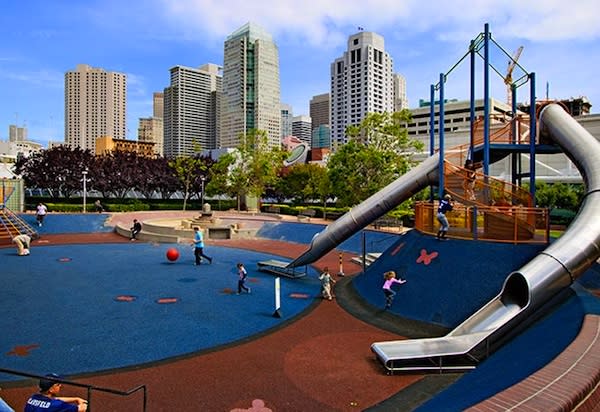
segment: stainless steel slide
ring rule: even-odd
[[[318,233],[312,240],[309,250],[287,265],[291,268],[309,264],[317,260],[357,232],[388,212],[392,210],[399,204],[428,186],[438,182],[439,154],[435,154],[427,159],[405,174],[349,211],[331,224],[322,232]]]
[[[444,337],[372,343],[371,349],[389,371],[406,370],[446,369],[451,370],[474,368],[478,360],[474,353],[484,350],[533,313],[587,270],[600,256],[600,165],[600,143],[557,104],[550,104],[543,109],[540,115],[540,130],[542,135],[547,136],[560,146],[565,154],[574,162],[584,179],[586,194],[578,214],[567,230],[560,238],[520,269],[510,274],[505,281],[500,294]]]

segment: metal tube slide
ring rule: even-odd
[[[319,259],[338,245],[369,224],[386,213],[392,210],[399,204],[428,186],[438,182],[438,174],[439,154],[435,154],[427,159],[405,174],[349,211],[331,224],[327,226],[325,230],[315,235],[308,250],[289,264],[287,267],[295,267],[309,264]]]
[[[576,165],[583,177],[586,188],[585,198],[575,219],[563,235],[537,256],[517,271],[511,273],[505,281],[501,293],[444,337],[373,343],[371,348],[388,370],[415,370],[421,366],[427,370],[432,361],[446,357],[454,360],[459,353],[467,354],[487,339],[492,340],[500,337],[517,323],[533,313],[585,272],[600,256],[600,165],[597,161],[600,157],[600,143],[556,103],[545,107],[540,114],[541,132],[548,135]],[[443,355],[440,346],[447,346]],[[465,368],[471,365],[464,363]]]
[[[568,286],[591,266],[600,256],[600,184],[600,143],[560,106],[556,104],[550,104],[540,112],[540,132],[550,137],[575,164],[583,177],[586,191],[582,205],[576,217],[564,234],[534,259],[510,276],[518,274],[526,279],[530,293],[532,310],[536,309],[563,288]]]

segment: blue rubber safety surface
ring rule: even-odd
[[[3,279],[0,300],[3,315],[0,319],[0,349],[3,367],[42,374],[54,370],[66,375],[80,374],[131,366],[189,354],[250,338],[277,327],[306,310],[319,297],[320,287],[316,271],[309,268],[307,276],[299,279],[281,278],[281,318],[275,317],[275,276],[257,271],[257,262],[278,257],[269,254],[228,248],[207,246],[204,251],[214,259],[212,264],[194,265],[193,248],[187,245],[140,243],[122,244],[34,246],[30,256],[18,256],[14,248],[0,248],[0,269]],[[66,233],[98,230],[102,215],[52,215],[42,226],[55,233],[55,227]],[[237,295],[237,273],[234,267],[238,261],[243,262],[248,270],[251,294]],[[166,250],[175,247],[181,255],[175,263],[166,260]]]
[[[512,271],[518,269],[530,260],[546,246],[522,244],[517,246],[509,244],[451,239],[446,241],[441,241],[413,230],[405,233],[373,264],[369,266],[365,273],[353,279],[353,285],[361,296],[370,304],[383,308],[385,304],[385,299],[382,289],[384,271],[395,270],[399,278],[406,279],[408,283],[392,287],[397,292],[391,311],[404,317],[451,328],[456,326],[487,303],[499,293],[506,278]]]
[[[314,236],[326,229],[326,225],[319,224],[301,223],[281,222],[275,223],[267,222],[257,231],[257,236],[269,239],[291,242],[295,243],[310,244]],[[375,252],[382,252],[395,243],[400,235],[398,234],[368,230],[363,230],[354,234],[335,248],[338,250],[361,254],[363,251],[363,244],[366,253]]]
[[[106,221],[110,216],[108,213],[98,213],[74,214],[48,213],[45,218],[42,226],[38,226],[35,214],[20,214],[19,216],[27,223],[33,227],[40,235],[49,234],[82,233],[105,232],[110,232],[114,230],[114,227],[105,225]]]
[[[279,257],[262,253],[211,246],[205,249],[215,262],[194,267],[193,250],[189,245],[139,243],[90,245],[36,246],[29,257],[18,257],[14,248],[0,249],[0,272],[3,278],[0,303],[4,316],[0,318],[0,348],[3,367],[43,374],[50,370],[70,375],[127,367],[195,353],[259,336],[307,310],[319,295],[320,287],[315,270],[308,268],[308,276],[298,279],[281,278],[281,318],[274,317],[274,276],[256,271],[257,262]],[[359,295],[370,304],[383,307],[383,271],[394,270],[409,283],[395,287],[398,292],[391,312],[401,316],[453,328],[498,294],[507,275],[527,262],[544,249],[543,245],[514,245],[456,240],[440,241],[415,231],[400,235],[364,230],[340,245],[339,249],[361,254],[363,243],[368,252],[385,252],[364,274],[355,277],[352,282]],[[600,314],[600,300],[584,288],[600,285],[600,269],[595,265],[572,286],[572,296],[501,348],[472,371],[418,409],[422,411],[462,410],[525,378],[557,356],[577,335],[585,312]],[[105,225],[106,214],[65,215],[50,214],[41,229],[41,233],[79,233],[109,231],[113,228]],[[264,224],[257,235],[264,238],[309,244],[315,234],[325,229],[323,225],[281,222]],[[243,261],[248,269],[251,294],[235,295],[237,284],[235,263]],[[175,247],[181,255],[176,262],[167,262],[166,251]],[[34,223],[34,215],[24,215]],[[17,379],[4,375],[5,380]]]

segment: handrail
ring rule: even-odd
[[[463,239],[510,243],[549,243],[549,214],[547,209],[539,208],[531,208],[520,206],[501,206],[467,205],[459,203],[455,203],[453,211],[446,213],[450,226],[448,237]],[[438,226],[436,218],[437,203],[417,202],[415,206],[415,228],[421,232],[433,235],[437,234]]]
[[[87,389],[88,396],[87,397],[88,406],[87,411],[90,412],[92,409],[92,391],[96,391],[108,393],[120,396],[128,396],[139,391],[143,391],[143,411],[145,412],[147,407],[147,389],[146,385],[141,385],[126,391],[115,390],[115,389],[99,387],[92,385],[80,383],[60,378],[57,378],[23,372],[4,368],[0,368],[0,373],[4,373],[14,375],[37,379],[47,379],[59,383],[68,385]]]
[[[516,206],[533,207],[534,202],[531,193],[518,186],[510,183],[478,172],[471,171],[463,167],[455,165],[445,160],[444,168],[445,180],[447,184],[446,191],[458,199],[462,199],[462,201],[471,201],[480,205]],[[475,175],[475,187],[473,190],[474,199],[468,199],[466,192],[463,184],[467,178],[468,173],[474,173]],[[460,182],[460,187],[451,185],[452,177],[457,177]]]
[[[39,236],[37,232],[26,222],[6,206],[0,206],[0,223],[12,240],[16,234],[28,234],[34,239]]]

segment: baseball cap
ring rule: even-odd
[[[57,374],[53,373],[51,373],[44,376],[47,377],[39,380],[39,386],[40,390],[45,392],[46,391],[51,388],[54,384],[59,383],[52,379],[62,379],[62,377]],[[45,379],[47,378],[51,378],[49,379]]]

